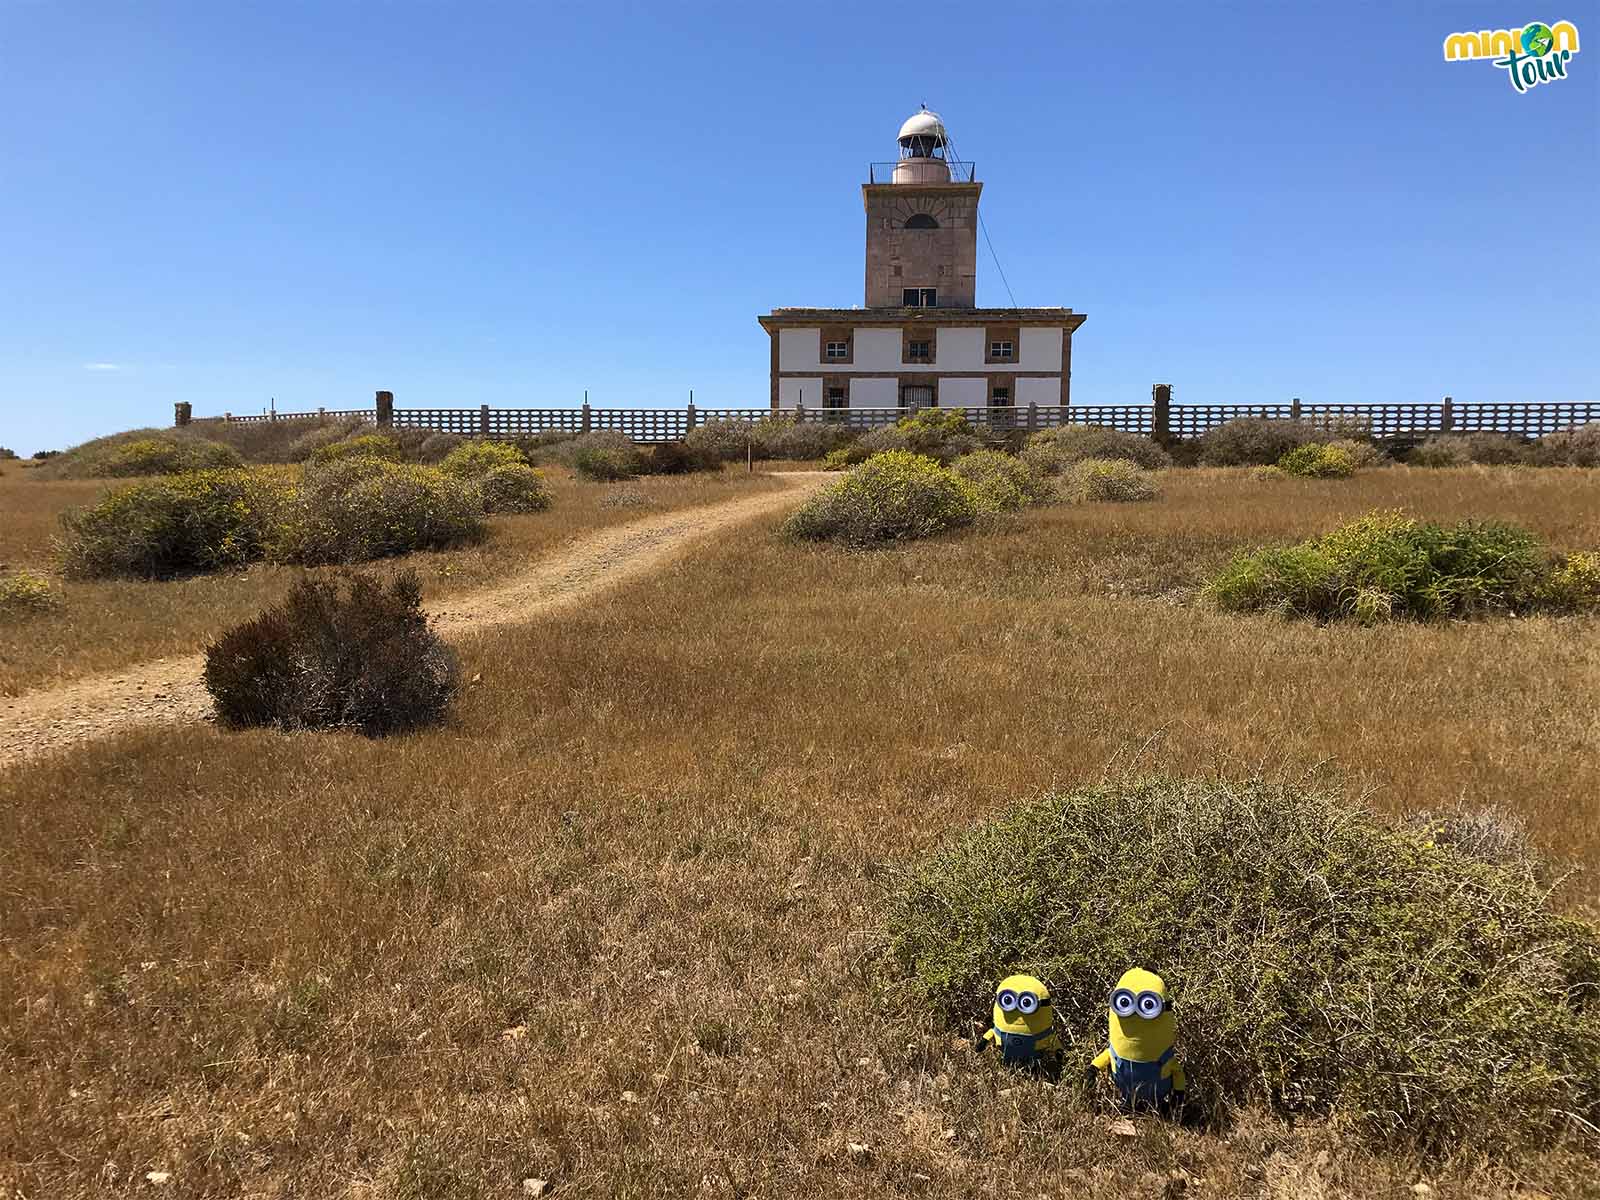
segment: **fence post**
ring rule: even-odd
[[[1027,428],[1030,433],[1036,430],[1037,426],[1037,421],[1038,407],[1036,402],[1030,401],[1027,408]]]
[[[686,412],[686,431],[692,431],[696,426],[696,408],[692,401],[687,405]]]
[[[581,433],[587,433],[591,431],[591,409],[586,399],[581,407]]]
[[[805,407],[802,399],[797,400],[795,412],[795,422],[798,424],[803,423],[805,418]]]
[[[393,423],[393,394],[389,391],[380,390],[375,393],[376,424],[381,427],[390,427]]]
[[[1159,383],[1152,386],[1152,439],[1162,444],[1167,444],[1171,441],[1170,428],[1170,409],[1172,384]]]
[[[190,402],[175,402],[175,411],[174,424],[178,427],[188,426],[192,419],[192,406]]]
[[[318,410],[319,420],[325,419],[326,413],[325,406],[319,406]]]
[[[231,422],[232,416],[231,411],[225,411],[223,418],[224,423],[228,423]]]
[[[1291,400],[1291,419],[1298,422],[1302,416],[1302,404],[1300,398],[1296,397]]]
[[[1447,396],[1443,397],[1440,416],[1440,432],[1450,432],[1454,427],[1453,397]]]
[[[480,405],[479,422],[479,436],[487,438],[489,434],[489,406],[485,404]]]

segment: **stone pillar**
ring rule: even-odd
[[[1452,397],[1448,396],[1443,397],[1441,408],[1440,425],[1441,432],[1448,432],[1454,429],[1455,424]]]
[[[686,431],[692,431],[696,426],[696,406],[691,402],[687,405],[686,412]]]
[[[375,398],[376,422],[379,427],[391,427],[393,423],[393,392],[381,390],[376,392]]]
[[[1027,428],[1030,433],[1037,429],[1038,411],[1038,407],[1036,402],[1030,401],[1027,407]]]
[[[1159,383],[1152,387],[1152,439],[1165,445],[1171,443],[1170,422],[1170,413],[1172,385]]]
[[[485,404],[480,405],[479,422],[479,436],[487,438],[490,430],[489,413],[489,406]]]
[[[174,406],[175,410],[174,421],[175,426],[180,427],[188,426],[192,419],[192,406],[190,402],[176,402]]]
[[[581,407],[581,433],[587,433],[591,431],[592,425],[591,409],[586,399]]]

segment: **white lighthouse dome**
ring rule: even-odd
[[[925,139],[942,145],[946,138],[946,130],[938,114],[931,112],[924,108],[912,116],[903,123],[897,136],[901,143],[905,144],[909,139]]]
[[[903,123],[898,134],[899,158],[892,175],[892,182],[909,184],[950,182],[950,172],[944,157],[947,143],[947,132],[940,116],[924,107]]]

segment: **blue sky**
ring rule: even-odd
[[[0,1],[0,442],[24,453],[142,424],[167,424],[176,399],[206,413],[358,406],[386,387],[402,406],[567,405],[668,406],[765,404],[769,346],[754,317],[774,306],[860,304],[864,226],[859,190],[868,161],[893,158],[896,127],[922,101],[943,112],[963,157],[976,161],[988,228],[1019,304],[1069,306],[1089,315],[1074,342],[1073,398],[1080,403],[1143,402],[1154,381],[1173,381],[1178,401],[1595,399],[1600,387],[1600,4],[1281,5],[561,5],[441,3],[91,4]],[[1489,63],[1444,63],[1445,33],[1571,19],[1585,41],[1566,79],[1518,95]],[[979,304],[1007,304],[1001,281],[980,245]]]

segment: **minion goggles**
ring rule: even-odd
[[[1131,1017],[1136,1015],[1145,1019],[1154,1019],[1160,1016],[1168,1006],[1166,1000],[1156,992],[1147,990],[1136,993],[1126,988],[1115,988],[1110,995],[1109,1002],[1111,1010],[1121,1017]]]
[[[1042,998],[1029,991],[1016,992],[1009,989],[1003,989],[996,995],[996,1003],[1002,1011],[1007,1013],[1018,1011],[1025,1015],[1033,1014],[1038,1008],[1050,1006],[1051,1002],[1048,998]]]

